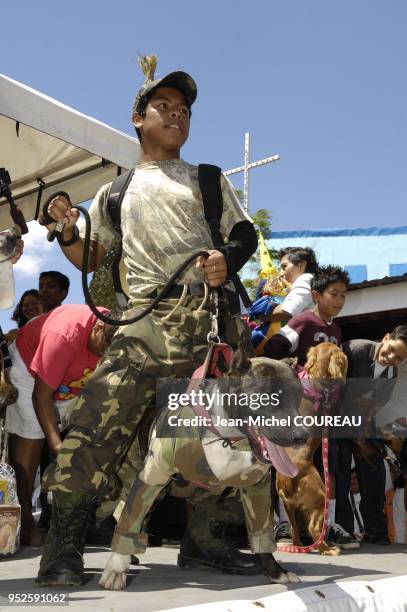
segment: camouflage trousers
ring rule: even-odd
[[[120,327],[114,337],[109,349],[84,388],[71,413],[69,428],[58,456],[45,472],[42,483],[43,489],[92,495],[100,499],[109,497],[113,499],[120,494],[121,484],[118,472],[137,432],[137,428],[144,413],[155,401],[156,379],[162,377],[188,377],[204,360],[207,349],[207,336],[209,329],[209,315],[207,310],[198,308],[202,298],[188,296],[183,305],[172,312],[178,300],[165,300],[150,314],[134,324]],[[236,346],[242,335],[247,334],[247,329],[239,317],[230,317],[225,320],[225,337],[232,346]],[[132,311],[126,313],[129,318],[149,305],[149,301],[140,301]]]

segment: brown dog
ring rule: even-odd
[[[276,482],[278,494],[283,502],[292,527],[293,546],[301,546],[300,531],[308,531],[314,542],[319,538],[323,527],[325,496],[325,486],[319,473],[313,463],[314,454],[321,443],[321,437],[310,437],[302,447],[286,449],[291,461],[298,467],[298,475],[292,479],[278,474]],[[330,387],[334,381],[339,382],[345,380],[347,369],[347,356],[334,344],[327,341],[309,349],[307,356],[307,361],[304,367],[307,373],[309,383],[315,390],[317,395]],[[300,412],[303,416],[315,414],[315,402],[305,394],[300,407]],[[326,542],[322,541],[318,549],[321,555],[338,555],[341,551],[336,547],[329,547]]]

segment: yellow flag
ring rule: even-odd
[[[267,247],[263,235],[259,229],[259,237],[260,259],[260,263],[261,267],[259,275],[262,278],[268,278],[271,276],[278,276],[278,271],[274,265]]]
[[[266,278],[267,281],[263,288],[263,294],[285,297],[288,294],[287,287],[279,277],[279,273],[275,265],[274,265],[263,236],[259,229],[260,266],[261,266],[259,274],[260,278]]]
[[[275,265],[274,265],[261,231],[259,231],[260,264],[261,268],[259,274],[259,277],[268,279],[262,289],[262,294],[265,295],[285,297],[288,292],[288,290],[279,277],[279,273]],[[266,343],[274,334],[278,332],[281,327],[280,321],[275,321],[270,323],[264,338],[256,348],[256,355],[260,356],[263,355],[264,348]]]

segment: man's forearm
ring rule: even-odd
[[[61,441],[57,420],[55,406],[52,398],[38,398],[34,392],[33,397],[33,403],[36,415],[40,425],[45,435],[52,452],[56,453],[59,448]]]
[[[60,245],[64,254],[74,266],[80,270],[82,269],[82,265],[84,246],[84,240],[79,236],[73,245],[67,246]],[[89,253],[88,272],[93,272],[97,266],[96,264],[97,258],[97,248],[95,243],[91,241]],[[62,239],[66,241],[70,240],[73,236],[74,229],[71,227],[62,231]]]

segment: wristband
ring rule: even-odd
[[[47,198],[47,199],[43,205],[42,210],[43,220],[45,225],[48,225],[52,223],[57,223],[58,221],[50,216],[48,212],[48,207],[52,200],[58,196],[62,195],[63,196],[70,202],[71,202],[69,195],[69,194],[63,191],[58,191],[53,194]]]
[[[48,212],[47,210],[49,203],[47,200],[42,210],[42,218],[41,220],[43,225],[49,225],[53,223],[57,223],[57,220],[51,217]]]
[[[78,228],[75,224],[72,229],[73,229],[73,234],[71,238],[65,241],[62,237],[62,233],[57,233],[57,240],[60,246],[70,246],[72,245],[78,240],[79,236],[79,232]]]

